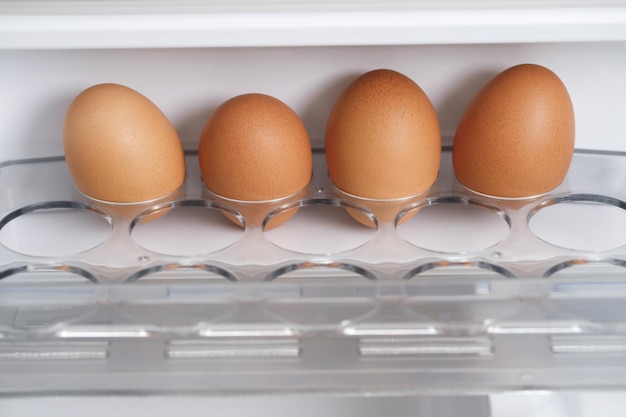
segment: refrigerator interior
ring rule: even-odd
[[[96,402],[130,410],[148,408],[155,417],[186,406],[190,413],[210,407],[237,415],[251,412],[378,415],[392,409],[398,415],[472,415],[581,416],[616,413],[626,401],[626,127],[626,1],[391,2],[177,2],[29,1],[0,1],[0,305],[0,415],[82,413]],[[568,88],[576,115],[576,152],[566,180],[549,194],[522,200],[499,199],[468,191],[454,177],[450,151],[459,118],[476,92],[500,71],[520,63],[536,63],[552,69]],[[437,183],[424,194],[391,203],[357,198],[338,191],[328,179],[324,150],[325,120],[339,93],[359,75],[377,68],[391,68],[413,79],[426,92],[437,111],[444,145]],[[70,101],[86,87],[106,82],[128,85],[153,101],[175,126],[186,152],[186,181],[173,195],[145,204],[115,205],[90,199],[76,189],[63,158],[62,126]],[[303,119],[313,150],[313,179],[300,193],[282,200],[259,203],[227,200],[206,190],[201,180],[197,154],[200,133],[209,115],[226,99],[249,92],[269,94],[288,104]],[[298,209],[296,216],[280,228],[264,230],[265,222],[277,214]],[[345,209],[359,210],[377,221],[376,229],[357,225]],[[223,214],[244,218],[245,227],[234,226]],[[405,224],[395,224],[399,216],[415,213]],[[141,223],[155,213],[163,217]]]

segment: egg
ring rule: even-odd
[[[547,68],[536,64],[520,64],[505,70],[493,78],[480,90],[467,107],[458,124],[453,145],[453,163],[455,174],[460,183],[471,190],[488,195],[506,198],[521,198],[542,195],[554,189],[564,181],[573,156],[575,133],[575,122],[572,102],[565,86],[556,74]]]
[[[248,93],[231,98],[220,105],[207,120],[201,134],[198,152],[198,156],[203,182],[210,191],[225,198],[249,202],[260,202],[281,199],[295,194],[307,187],[312,175],[312,150],[307,130],[299,117],[289,106],[278,99],[268,95],[256,93]],[[270,227],[275,227],[283,223],[296,213],[295,209],[274,218]]]
[[[97,84],[86,89],[76,96],[67,109],[63,127],[63,143],[65,157],[69,171],[78,189],[88,197],[111,203],[137,203],[150,201],[170,194],[182,185],[185,179],[186,171],[183,149],[176,131],[168,119],[154,103],[133,89],[119,84]]]
[[[325,131],[325,149],[329,175],[334,185],[343,192],[366,199],[402,199],[422,193],[435,183],[439,169],[441,157],[441,137],[439,121],[435,109],[427,95],[413,80],[398,72],[388,69],[377,69],[359,76],[340,94],[330,112]],[[351,211],[352,215],[364,224],[371,225],[370,220]]]

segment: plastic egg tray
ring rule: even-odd
[[[438,180],[428,191],[410,198],[390,201],[370,200],[349,195],[335,188],[328,177],[323,150],[314,151],[313,177],[307,187],[295,195],[275,201],[257,202],[232,201],[212,193],[202,184],[195,151],[186,152],[187,177],[183,186],[172,194],[150,203],[117,205],[93,200],[77,191],[62,157],[4,162],[0,168],[0,279],[15,282],[45,275],[47,280],[87,280],[95,283],[118,282],[162,282],[170,280],[200,282],[245,282],[361,279],[371,281],[426,280],[547,278],[562,274],[614,273],[624,275],[626,264],[626,154],[577,151],[565,182],[548,194],[526,199],[503,199],[482,195],[465,188],[454,178],[450,149],[444,149]],[[274,216],[288,210],[298,210],[296,215],[283,225],[272,229],[265,228]],[[349,216],[346,209],[358,212],[370,219],[374,227],[366,227]]]

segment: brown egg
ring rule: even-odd
[[[199,146],[199,162],[203,180],[207,188],[218,195],[231,199],[254,202],[280,199],[294,194],[304,189],[310,181],[312,173],[312,153],[309,138],[304,125],[296,113],[282,101],[264,94],[244,94],[230,99],[220,105],[208,119],[201,134]],[[270,227],[275,227],[283,223],[297,211],[292,210],[274,218]]]
[[[468,105],[458,125],[453,146],[453,163],[456,177],[467,188],[488,195],[509,198],[531,197],[549,192],[562,183],[565,178],[573,156],[574,147],[575,125],[573,106],[565,86],[552,71],[542,66],[531,64],[523,64],[509,68],[498,75],[485,85]]]
[[[135,90],[116,84],[99,84],[86,89],[73,100],[66,113],[63,129],[63,141],[65,156],[70,173],[78,189],[87,196],[103,201],[117,203],[137,203],[149,201],[168,195],[181,186],[185,179],[185,166],[184,153],[178,135],[169,121],[156,105]]]
[[[327,122],[325,144],[329,174],[334,185],[344,192],[366,199],[401,199],[422,193],[433,185],[437,177],[441,158],[441,137],[439,123],[435,109],[424,91],[412,80],[400,73],[386,69],[379,69],[361,75],[342,92],[331,111]],[[371,226],[370,221],[362,216],[354,216],[360,221]],[[390,220],[379,218],[379,222]]]

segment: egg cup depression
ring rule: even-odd
[[[189,152],[186,157],[188,176],[179,194],[156,203],[124,206],[133,211],[132,216],[120,216],[110,212],[112,206],[88,198],[76,191],[63,159],[35,161],[0,166],[3,201],[11,203],[2,214],[4,229],[13,224],[12,216],[54,201],[63,201],[93,206],[111,222],[104,222],[108,232],[101,242],[67,255],[54,252],[29,252],[14,246],[10,235],[0,243],[1,272],[13,282],[20,277],[30,278],[29,271],[86,271],[95,282],[124,282],[130,277],[140,277],[139,281],[175,282],[179,276],[184,282],[186,273],[212,282],[221,277],[236,277],[237,281],[262,281],[291,265],[304,265],[300,273],[289,274],[285,279],[336,277],[343,274],[336,265],[352,265],[381,280],[400,280],[410,273],[422,281],[435,280],[473,282],[482,280],[541,277],[557,265],[567,265],[559,275],[576,276],[576,271],[588,264],[582,275],[587,275],[609,263],[614,274],[626,259],[626,246],[619,239],[609,248],[577,245],[574,249],[564,248],[529,225],[554,208],[565,208],[566,203],[588,206],[587,197],[596,202],[583,217],[572,216],[572,232],[581,231],[575,222],[588,222],[592,215],[599,222],[606,220],[602,210],[594,210],[596,205],[607,206],[616,212],[616,221],[623,221],[626,216],[626,188],[621,180],[605,181],[606,175],[618,180],[626,167],[626,157],[619,155],[576,153],[568,180],[555,190],[538,199],[512,200],[477,195],[456,184],[453,177],[451,152],[445,151],[442,156],[441,174],[435,186],[423,194],[392,202],[351,197],[334,188],[327,174],[324,153],[314,152],[315,169],[310,184],[293,196],[269,202],[251,202],[227,200],[212,193],[202,185],[196,153]],[[426,228],[418,222],[426,203],[430,211],[446,211],[446,205],[466,207],[455,202],[466,200],[490,207],[485,214],[507,218],[510,223],[509,231],[503,239],[479,246],[436,247],[412,238],[437,237],[437,233],[457,233],[449,228],[456,222],[468,222],[475,227],[471,213],[453,210],[454,220],[442,226]],[[359,225],[354,230],[362,239],[352,243],[311,249],[313,235],[325,212],[314,213],[307,231],[298,232],[299,220],[271,230],[262,227],[265,220],[285,211],[302,210],[304,220],[318,205],[339,211],[347,208],[366,209],[368,219],[379,222],[375,230]],[[170,216],[146,224],[138,222],[145,215],[156,215],[169,209],[172,213],[196,204],[224,207],[229,214],[238,213],[246,227],[225,245],[221,235],[212,238],[211,234],[221,232],[204,221],[191,229],[175,222],[160,230]],[[143,226],[156,228],[156,240],[177,242],[192,241],[195,237],[186,238],[184,233],[202,233],[216,245],[198,251],[164,250],[152,240],[136,240],[133,231]],[[481,265],[494,265],[510,273],[481,274]],[[397,204],[388,222],[380,222],[382,208]],[[398,226],[396,219],[405,212],[417,212],[415,217]],[[37,237],[16,224],[19,228],[11,235]],[[89,225],[81,232],[92,237],[99,230]],[[38,210],[38,216],[53,218],[54,210]],[[271,233],[284,230],[290,239],[276,238]],[[205,270],[211,266],[227,272],[217,275]],[[457,277],[446,275],[444,265],[450,265],[449,273],[460,272]],[[168,234],[170,228],[180,228],[182,235]],[[404,226],[410,226],[410,240],[404,234]],[[346,216],[346,227],[357,222]],[[481,229],[468,234],[483,234],[489,231]],[[29,193],[23,193],[23,184],[29,184]],[[438,267],[427,274],[428,265]],[[320,246],[329,237],[319,237]],[[592,188],[596,194],[583,194]],[[74,221],[66,227],[78,227]]]

